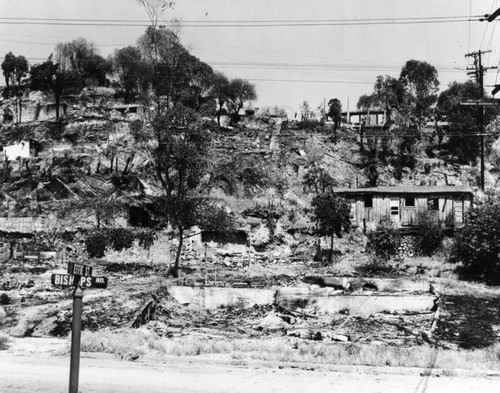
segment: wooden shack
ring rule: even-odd
[[[439,221],[448,226],[454,225],[459,226],[463,224],[465,213],[472,207],[473,193],[471,187],[459,186],[386,186],[370,188],[342,188],[334,189],[335,193],[345,198],[351,204],[351,223],[356,226],[368,225],[372,226],[377,224],[382,218],[391,218],[398,228],[409,227],[418,224],[418,212],[428,212],[435,215]]]

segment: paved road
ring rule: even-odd
[[[288,369],[224,366],[213,364],[190,364],[185,362],[164,364],[127,362],[113,359],[95,359],[81,358],[80,393],[155,393],[159,392],[194,393],[202,392],[207,393],[287,393],[330,392],[353,393],[375,392],[392,393],[426,393],[499,392],[500,378],[428,377],[388,374],[374,375]],[[33,393],[38,392],[51,393],[68,392],[69,358],[42,358],[15,356],[0,352],[0,393]]]

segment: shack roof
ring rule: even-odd
[[[419,194],[473,194],[473,190],[467,186],[415,186],[409,185],[407,186],[386,186],[366,188],[335,188],[333,191],[340,194],[396,194],[398,195]]]

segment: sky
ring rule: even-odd
[[[279,106],[296,113],[304,100],[314,109],[333,98],[340,99],[344,109],[354,110],[360,94],[371,94],[377,75],[398,76],[406,61],[413,59],[429,62],[438,69],[441,91],[454,81],[467,81],[466,67],[473,65],[464,55],[477,50],[492,51],[483,55],[483,66],[498,66],[500,59],[500,29],[495,31],[499,22],[481,22],[476,20],[479,15],[489,14],[500,7],[500,0],[214,0],[177,0],[174,9],[167,9],[162,18],[166,23],[173,18],[181,21],[180,40],[194,55],[231,78],[244,78],[255,84],[258,98],[254,103],[254,107]],[[148,20],[146,12],[137,0],[0,0],[0,57],[11,51],[16,55],[23,55],[33,64],[43,62],[52,52],[56,44],[83,37],[95,44],[105,58],[121,47],[136,44],[138,38],[144,31]],[[490,92],[498,77],[498,69],[489,69],[485,77],[486,90]],[[121,20],[125,27],[101,20]]]

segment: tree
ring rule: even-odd
[[[313,163],[311,167],[307,171],[304,175],[303,181],[303,185],[309,189],[314,189],[316,194],[325,193],[331,191],[332,187],[336,187],[337,183],[329,173],[322,167],[317,166]]]
[[[479,278],[488,282],[496,283],[500,283],[500,200],[497,198],[492,198],[480,207],[469,210],[465,218],[465,223],[463,227],[458,230],[450,259],[455,263],[461,262],[463,265],[463,271],[466,276],[473,278]]]
[[[7,88],[6,90],[9,97],[12,93],[17,97],[18,103],[18,116],[17,121],[21,123],[22,109],[22,97],[24,93],[22,86],[22,83],[28,72],[29,68],[28,62],[24,56],[16,56],[10,51],[5,57],[2,63],[2,68]]]
[[[239,112],[243,107],[246,102],[254,100],[258,97],[255,90],[255,86],[249,82],[249,81],[237,78],[230,81],[228,88],[227,103],[230,112],[232,112],[233,122],[236,123],[239,121]]]
[[[458,161],[465,164],[476,160],[480,153],[479,140],[476,136],[480,131],[477,117],[480,109],[473,107],[460,105],[461,101],[469,99],[481,99],[483,96],[480,86],[476,82],[470,81],[463,83],[453,82],[448,88],[439,95],[437,106],[437,111],[439,116],[445,116],[450,124],[449,129],[450,136],[447,145],[449,151],[457,157]],[[498,109],[493,107],[486,107],[484,119],[486,123],[490,122],[498,113]]]
[[[374,86],[373,101],[373,105],[378,106],[386,112],[386,123],[390,123],[392,119],[392,113],[394,109],[402,110],[402,104],[404,100],[404,93],[405,95],[404,87],[401,82],[397,79],[386,75],[386,76],[379,75]]]
[[[430,107],[436,102],[437,98],[436,94],[439,86],[438,73],[435,67],[428,63],[423,61],[413,60],[408,60],[401,71],[399,80],[406,91],[407,102],[412,107],[412,111],[419,122],[427,115]]]
[[[157,114],[161,114],[162,106],[166,109],[175,106],[176,101],[181,101],[182,95],[182,91],[188,86],[189,80],[186,70],[186,61],[191,59],[188,51],[182,45],[178,36],[174,31],[164,28],[156,28],[149,26],[144,34],[139,38],[138,43],[142,56],[152,69],[149,84],[156,98]]]
[[[334,137],[335,143],[337,140],[337,130],[341,122],[342,118],[342,106],[340,100],[336,98],[329,100],[328,105],[328,111],[327,115],[332,118],[332,119],[334,123]]]
[[[300,107],[301,115],[301,120],[302,122],[306,122],[312,119],[313,115],[313,111],[312,111],[308,102],[309,101],[304,101]]]
[[[60,114],[59,112],[60,104],[63,94],[68,93],[76,93],[80,91],[83,86],[84,81],[77,71],[60,69],[59,65],[52,62],[51,56],[49,60],[41,64],[32,66],[30,77],[30,86],[32,90],[49,91],[53,93],[54,95],[56,107],[56,119],[59,119]]]
[[[146,83],[150,77],[150,69],[143,59],[140,51],[137,47],[127,46],[127,47],[116,50],[113,59],[114,70],[118,75],[125,99],[128,102],[133,101],[137,94],[138,94],[144,90]]]
[[[321,236],[329,236],[330,238],[331,244],[329,252],[329,262],[332,263],[334,235],[341,238],[343,230],[347,232],[350,230],[351,221],[350,220],[350,207],[346,200],[332,193],[327,193],[325,194],[318,195],[312,200],[311,207],[312,205],[313,217],[317,226],[317,233]]]
[[[111,225],[113,221],[119,214],[122,210],[122,205],[116,201],[106,198],[91,198],[79,200],[69,201],[58,209],[58,216],[61,218],[68,218],[68,217],[81,220],[82,215],[92,218],[95,222],[96,229],[101,229],[103,225]]]
[[[13,77],[15,67],[16,63],[16,56],[11,52],[10,52],[5,55],[4,61],[2,63],[2,69],[7,89],[8,88],[10,88],[11,83],[14,78]]]
[[[217,118],[217,122],[220,128],[220,121],[221,115],[223,115],[225,111],[224,106],[228,100],[229,88],[229,80],[226,75],[220,72],[215,72],[213,80],[212,89],[212,95],[217,101],[217,109],[216,114]]]
[[[74,75],[81,79],[81,84],[89,86],[102,86],[106,84],[106,75],[112,71],[112,63],[98,54],[95,45],[91,42],[83,38],[79,38],[72,41],[57,44],[55,50],[55,61],[58,65],[58,72],[65,74],[69,73]]]
[[[173,133],[171,127],[172,121],[164,115],[156,119],[153,126],[157,135],[161,135],[158,146],[153,152],[156,174],[163,189],[163,195],[156,204],[158,213],[177,230],[178,240],[178,247],[174,266],[172,270],[172,275],[177,276],[181,253],[186,231],[197,223],[196,214],[200,199],[195,193],[206,170],[207,154],[207,136],[194,124],[188,125],[188,131],[184,134]]]
[[[379,106],[374,92],[373,94],[369,95],[363,95],[358,99],[357,108],[362,111],[366,111],[366,112]],[[364,144],[365,124],[361,123],[359,127],[360,141],[360,148],[362,152],[364,149]]]

